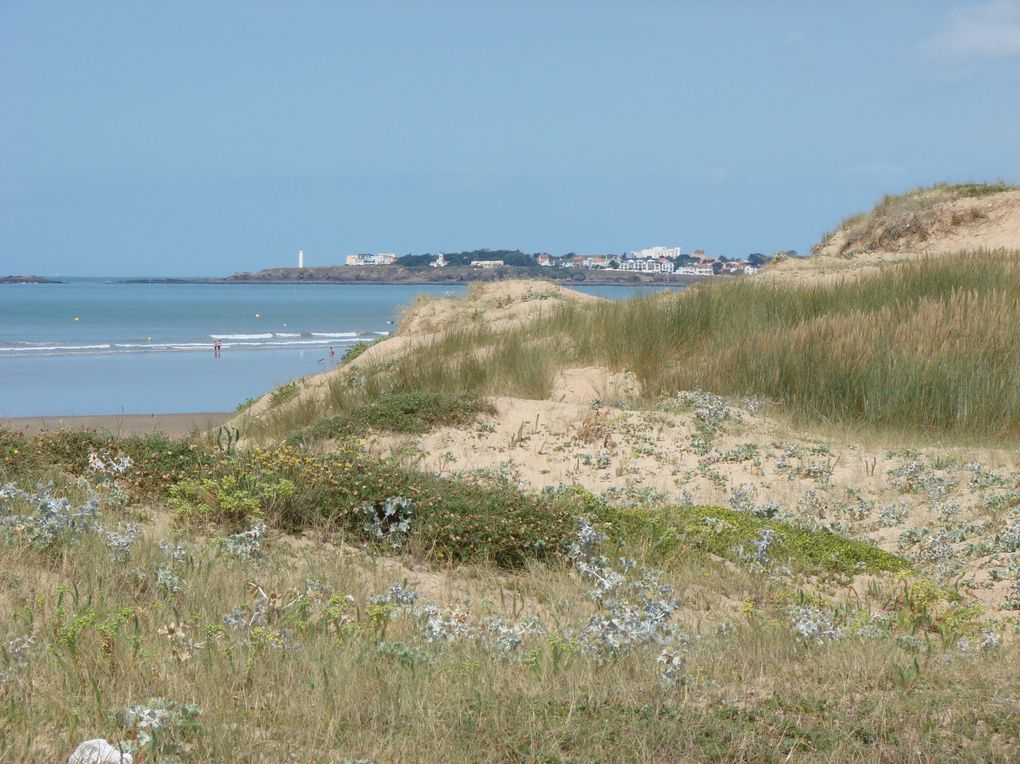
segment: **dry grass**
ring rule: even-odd
[[[510,622],[537,615],[550,629],[577,629],[593,612],[581,582],[564,566],[535,566],[513,575],[475,566],[437,575],[321,542],[276,537],[268,548],[272,561],[237,562],[200,539],[181,539],[189,554],[173,567],[182,584],[176,594],[154,586],[155,570],[168,563],[152,524],[149,537],[137,543],[126,560],[117,560],[94,535],[51,555],[8,544],[0,561],[0,617],[6,639],[29,633],[36,639],[26,664],[1,686],[0,761],[61,760],[82,738],[123,736],[116,711],[157,696],[200,707],[200,729],[176,731],[181,762],[370,759],[376,761],[671,761],[677,756],[703,761],[902,760],[1011,761],[1020,756],[1016,648],[1003,647],[980,654],[960,654],[954,640],[964,632],[916,633],[922,646],[916,656],[888,636],[809,645],[796,640],[784,611],[787,603],[823,599],[851,608],[886,605],[895,620],[923,608],[903,609],[902,586],[891,580],[860,591],[820,588],[779,575],[762,575],[698,556],[675,559],[666,575],[686,602],[679,619],[693,640],[685,650],[686,683],[662,686],[652,646],[603,661],[576,653],[569,640],[539,637],[508,658],[473,637],[439,645],[425,643],[414,619],[372,604],[372,598],[403,577],[412,588],[420,583],[444,607],[458,607],[471,624],[498,616]],[[256,602],[262,591],[270,598],[268,626],[236,630],[224,625],[223,615]],[[347,595],[353,599],[342,615],[328,605]],[[650,551],[640,543],[627,549],[640,560]],[[138,520],[143,509],[107,511]]]
[[[530,398],[545,398],[557,370],[587,364],[634,372],[649,400],[683,389],[705,389],[719,394],[761,396],[780,405],[780,410],[800,423],[968,440],[988,438],[1015,443],[1020,437],[1020,253],[984,252],[918,260],[889,267],[874,275],[825,283],[797,284],[748,279],[693,287],[682,295],[664,294],[626,301],[564,305],[532,322],[503,329],[486,326],[446,333],[398,358],[360,370],[353,385],[339,380],[334,388],[335,400],[368,402],[381,392],[420,390]]]

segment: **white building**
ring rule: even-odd
[[[619,269],[625,271],[632,271],[653,273],[666,272],[673,272],[673,264],[667,261],[663,263],[657,259],[629,259],[619,263]]]
[[[638,259],[653,258],[657,259],[662,257],[675,258],[679,257],[682,253],[682,248],[678,246],[674,247],[655,246],[655,247],[632,251],[629,255],[633,258]]]
[[[304,257],[303,250],[299,250],[298,257],[298,269],[304,269]]]
[[[711,265],[695,264],[681,266],[676,269],[676,274],[687,275],[694,275],[709,276],[714,275],[713,269]]]
[[[348,255],[346,258],[346,265],[353,266],[366,266],[391,265],[395,263],[398,256],[394,253],[379,253],[374,255],[366,254],[360,254]]]
[[[438,268],[444,267],[449,263],[445,258],[444,254],[440,252],[436,257],[430,264],[431,267]]]

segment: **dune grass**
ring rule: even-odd
[[[827,284],[763,283],[749,280],[694,290],[680,298],[652,300],[633,305],[599,305],[589,326],[573,330],[574,336],[593,337],[590,357],[635,370],[648,393],[659,394],[678,389],[701,388],[720,394],[764,396],[803,421],[858,423],[892,430],[1016,439],[1020,434],[1020,253],[997,252],[930,259],[896,266],[870,277]],[[630,343],[610,337],[609,328],[622,322]]]
[[[480,326],[446,332],[410,353],[394,360],[368,367],[356,380],[359,386],[354,388],[355,399],[371,400],[386,392],[430,391],[457,394],[490,395],[513,391],[522,397],[541,398],[548,394],[560,359],[558,354],[568,350],[560,346],[555,332],[551,332],[543,320],[532,324],[505,329]],[[346,400],[352,391],[346,385],[337,390],[336,397]],[[555,321],[557,313],[552,313],[548,320]]]
[[[702,389],[724,395],[755,395],[777,403],[782,413],[798,422],[967,439],[1020,440],[1020,253],[998,251],[927,258],[882,269],[880,273],[828,283],[797,283],[743,279],[693,287],[682,294],[662,294],[628,300],[561,306],[538,321],[504,331],[483,327],[450,333],[394,361],[364,368],[353,385],[338,382],[335,397],[368,402],[383,391],[426,391],[462,394],[545,397],[557,371],[567,366],[595,364],[635,372],[649,401],[682,389]]]

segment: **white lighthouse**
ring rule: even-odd
[[[298,269],[304,269],[304,255],[303,250],[299,250],[298,257]]]

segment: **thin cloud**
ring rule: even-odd
[[[920,47],[929,54],[959,59],[974,58],[1000,58],[1020,55],[1020,0],[992,0],[983,4],[961,7],[951,12],[940,29]]]

